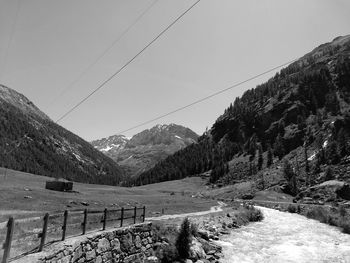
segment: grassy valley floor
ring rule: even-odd
[[[99,209],[106,208],[115,209],[119,207],[136,206],[146,206],[146,217],[161,215],[162,213],[167,214],[175,214],[209,210],[213,206],[217,205],[216,201],[208,199],[209,200],[191,197],[198,193],[207,189],[206,185],[206,180],[194,177],[181,180],[167,182],[130,188],[88,184],[74,183],[73,192],[59,192],[45,189],[45,182],[49,180],[54,180],[52,178],[15,171],[0,169],[0,222],[4,222],[10,216],[17,218],[24,218],[33,216],[42,215],[46,212],[56,212],[74,209]]]

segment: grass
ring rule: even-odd
[[[147,217],[163,211],[167,214],[183,213],[208,210],[212,206],[217,203],[211,199],[207,201],[190,197],[194,194],[206,190],[205,186],[206,180],[199,178],[186,178],[181,180],[130,188],[88,184],[74,183],[74,192],[59,192],[45,189],[45,182],[53,179],[48,177],[35,175],[9,170],[6,176],[4,174],[4,169],[0,170],[0,222],[7,220],[10,215],[16,218],[24,218],[41,215],[45,212],[51,212],[85,208],[92,209],[115,208],[131,206],[146,206]],[[90,206],[84,206],[81,202],[86,202]]]
[[[304,212],[307,217],[313,219],[318,220],[319,222],[327,224],[341,228],[343,233],[350,234],[350,217],[346,209],[342,206],[336,209],[331,209],[323,207],[318,206],[316,207],[310,207]]]

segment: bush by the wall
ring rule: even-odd
[[[189,257],[189,252],[191,240],[191,224],[188,218],[185,218],[181,225],[180,231],[176,241],[176,247],[180,258],[185,259]]]

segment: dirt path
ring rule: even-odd
[[[149,221],[155,221],[172,219],[188,217],[195,216],[199,216],[209,214],[211,213],[223,211],[222,208],[223,207],[227,205],[223,202],[218,202],[218,206],[214,206],[210,208],[210,210],[198,212],[188,213],[179,214],[165,215],[160,216],[156,217],[147,217],[146,220]]]

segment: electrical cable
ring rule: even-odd
[[[51,106],[55,104],[62,96],[85,76],[88,71],[94,66],[110,51],[111,51],[114,46],[119,43],[122,38],[142,19],[145,15],[159,0],[155,0],[126,28],[112,43],[109,47],[104,50],[101,54],[79,74],[77,78],[76,78],[63,90],[61,92],[56,98],[52,100],[50,104]]]
[[[264,72],[251,77],[245,80],[235,84],[229,87],[202,98],[195,101],[191,103],[164,114],[149,120],[141,123],[132,127],[118,132],[116,135],[121,134],[134,129],[145,125],[155,121],[161,119],[170,115],[188,108],[204,101],[223,93],[232,89],[248,82],[257,78],[273,71],[296,61],[298,59],[295,59],[288,62],[282,64],[278,66],[272,68]]]
[[[104,81],[95,89],[80,101],[76,104],[69,110],[56,120],[56,124],[57,123],[66,117],[81,105],[98,91],[101,89],[109,82],[121,72],[138,57],[147,49],[154,43],[167,31],[174,25],[186,14],[200,2],[202,0],[198,0],[188,8],[170,24],[164,29],[151,41],[134,56],[129,60],[120,68],[112,75]]]

